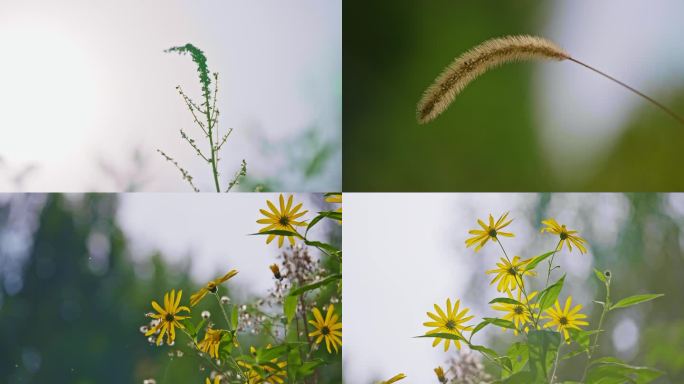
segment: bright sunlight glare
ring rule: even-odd
[[[6,54],[5,58],[0,64],[0,105],[2,109],[0,116],[0,128],[4,134],[0,144],[0,155],[19,162],[60,163],[68,162],[78,150],[85,147],[87,139],[86,131],[96,124],[95,118],[98,105],[98,83],[93,61],[79,44],[79,35],[76,29],[68,30],[62,25],[51,25],[44,20],[28,19],[16,19],[11,23],[0,24],[0,44]]]

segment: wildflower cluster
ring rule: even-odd
[[[497,370],[500,378],[496,383],[550,383],[567,382],[567,378],[557,378],[558,366],[567,359],[584,356],[586,360],[584,372],[578,372],[573,382],[598,383],[608,377],[613,378],[615,383],[632,382],[647,383],[660,376],[661,372],[650,368],[632,366],[612,357],[595,358],[599,334],[605,331],[602,327],[606,315],[613,310],[652,300],[663,295],[657,294],[636,295],[615,302],[611,301],[610,290],[612,277],[609,272],[593,271],[606,293],[604,301],[594,301],[603,308],[597,327],[592,330],[580,304],[573,304],[573,298],[562,294],[566,276],[562,275],[552,282],[552,272],[561,267],[554,265],[555,258],[565,247],[570,254],[575,248],[582,254],[587,253],[588,244],[578,233],[551,219],[542,221],[541,232],[558,236],[554,249],[538,256],[525,259],[519,256],[510,257],[501,241],[503,237],[515,237],[514,233],[501,231],[512,223],[507,213],[496,220],[490,215],[487,222],[478,219],[479,228],[468,231],[472,236],[465,241],[466,247],[474,247],[476,252],[491,241],[501,253],[495,268],[484,272],[494,276],[490,283],[502,295],[489,301],[492,309],[502,314],[498,317],[484,317],[477,323],[469,323],[474,318],[458,299],[447,299],[445,308],[434,304],[434,312],[427,312],[429,319],[423,325],[430,328],[422,337],[433,338],[433,347],[443,343],[444,352],[453,344],[458,351],[465,345],[471,351],[479,353]],[[446,371],[440,366],[434,369],[438,383],[461,383],[476,379],[482,382],[487,375],[482,368],[472,364],[465,364],[462,357],[461,364],[448,363],[451,368]],[[490,326],[513,330],[515,340],[503,354],[489,347],[475,343],[473,339],[477,333]],[[545,260],[548,265],[543,275],[536,270]],[[463,375],[471,370],[473,376]],[[541,286],[536,291],[532,286]]]
[[[277,224],[259,219],[258,223],[267,224],[275,229],[263,230],[255,235],[267,235],[267,243],[279,236],[281,246],[284,238],[292,239],[290,248],[279,256],[280,263],[273,263],[268,268],[275,281],[275,287],[266,299],[259,299],[254,303],[237,305],[233,303],[225,289],[239,273],[233,269],[206,284],[190,296],[188,303],[184,304],[182,291],[171,290],[164,295],[163,306],[152,300],[153,312],[148,313],[149,323],[139,328],[151,344],[159,346],[165,343],[177,350],[169,355],[183,357],[183,347],[201,359],[200,370],[210,369],[211,375],[202,379],[211,384],[241,383],[246,384],[272,383],[319,383],[319,368],[338,362],[342,341],[342,325],[339,312],[334,306],[339,303],[337,296],[341,289],[341,249],[327,243],[306,238],[309,230],[324,219],[331,220],[336,227],[342,220],[341,211],[322,211],[308,223],[304,216],[308,211],[300,209],[302,204],[293,205],[293,196],[286,197],[279,195],[280,210],[270,200],[265,203],[272,211],[260,210],[272,221],[274,216]],[[328,269],[321,267],[321,260],[313,257],[309,251],[310,247],[320,249],[334,265]],[[209,310],[200,311],[195,308],[208,301],[217,307],[218,318],[216,322]],[[269,340],[264,346],[250,345],[256,340]],[[303,235],[295,230],[294,226],[304,226],[306,231]],[[185,344],[176,345],[176,336],[182,337]],[[199,311],[200,317],[193,319]]]

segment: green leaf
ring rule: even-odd
[[[511,359],[512,365],[512,372],[517,372],[521,370],[527,363],[529,359],[529,351],[527,343],[518,342],[514,342],[509,348],[507,352],[508,357]]]
[[[603,358],[592,362],[586,378],[586,384],[620,384],[624,383],[645,384],[654,380],[663,375],[663,372],[647,367],[631,366],[624,363],[618,359],[612,358]]]
[[[582,347],[584,351],[588,350],[590,342],[590,336],[595,334],[599,332],[598,330],[587,331],[574,329],[568,329],[569,333],[572,340]]]
[[[284,314],[287,320],[287,324],[289,325],[293,319],[295,315],[298,301],[298,296],[293,296],[289,295],[284,298],[284,302],[283,306],[284,310]]]
[[[197,333],[197,328],[192,324],[191,319],[186,319],[181,321],[181,323],[192,337],[194,338],[192,339],[196,339]]]
[[[490,323],[488,320],[483,320],[483,321],[476,325],[474,329],[471,331],[470,338],[472,340],[473,335],[482,329]]]
[[[556,301],[563,287],[565,276],[564,274],[557,282],[542,291],[539,296],[539,306],[540,312],[552,306]]]
[[[619,301],[609,308],[610,310],[627,307],[645,302],[650,301],[659,297],[664,296],[664,294],[644,294],[640,295],[636,295],[625,298]]]
[[[305,244],[311,246],[319,248],[324,250],[325,251],[334,255],[339,255],[340,251],[340,250],[333,246],[329,244],[318,241],[315,241],[305,240]]]
[[[526,266],[525,269],[526,271],[530,271],[532,270],[542,261],[553,255],[557,251],[552,251],[541,255],[537,256],[530,261]]]
[[[304,236],[306,237],[310,229],[314,227],[319,221],[326,217],[323,213],[320,213],[320,214],[310,221],[305,231],[305,235]]]
[[[483,318],[483,320],[485,320],[492,324],[496,325],[500,327],[511,329],[517,329],[514,324],[514,323],[508,320],[501,319],[499,318]]]
[[[257,350],[256,358],[257,364],[264,365],[271,362],[271,360],[275,359],[287,353],[288,351],[288,345],[279,345],[279,346],[268,348],[261,348]],[[276,365],[276,370],[278,369]]]
[[[489,303],[490,304],[500,303],[517,305],[524,306],[523,304],[518,301],[511,298],[501,297],[491,300]]]
[[[317,367],[325,363],[325,361],[321,359],[316,359],[318,360],[308,361],[301,365],[297,372],[297,376],[300,378],[304,378],[309,376],[312,375]]]
[[[311,221],[307,226],[305,233],[305,238],[309,230],[313,227],[324,218],[328,218],[333,220],[340,221],[342,220],[342,216],[341,212],[331,211],[322,211],[324,212],[319,212],[319,214],[313,219]]]
[[[448,333],[433,333],[435,334],[425,335],[415,336],[415,338],[437,338],[454,340],[463,341],[467,343],[469,342],[463,337],[464,336]]]
[[[296,296],[300,295],[305,292],[315,289],[333,282],[342,278],[341,274],[332,274],[316,282],[294,289],[290,291],[289,296]]]
[[[235,307],[227,309],[230,311],[230,316],[232,328],[232,330],[236,330],[238,326],[238,316],[239,314],[237,308],[233,308]]]
[[[470,349],[475,350],[481,352],[486,355],[493,359],[500,359],[500,357],[497,352],[491,349],[484,346],[478,345],[470,345]]]
[[[499,382],[505,384],[529,384],[533,382],[534,378],[534,374],[529,371],[520,371]]]
[[[594,268],[594,272],[596,276],[599,280],[605,284],[607,284],[607,280],[603,272],[599,271],[598,269]]]
[[[292,383],[296,383],[297,376],[299,369],[302,365],[301,356],[299,350],[295,348],[291,348],[288,354],[287,374],[288,372],[288,382]]]
[[[534,379],[529,383],[546,383],[560,343],[560,333],[548,330],[530,330],[528,333],[529,365]]]
[[[256,233],[249,234],[253,236],[256,235],[267,235],[286,236],[292,236],[300,238],[302,237],[297,233],[292,231],[282,230],[267,230],[269,231],[265,231]]]

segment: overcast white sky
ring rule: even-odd
[[[179,261],[192,256],[191,276],[199,283],[212,279],[234,268],[240,270],[235,282],[243,292],[262,295],[273,286],[273,279],[268,266],[274,263],[279,252],[275,241],[268,245],[264,236],[248,236],[264,226],[256,223],[261,216],[259,208],[266,208],[267,198],[277,204],[278,194],[256,193],[236,193],[228,195],[175,193],[177,194],[122,194],[118,218],[123,230],[132,242],[133,256],[139,258],[146,257],[156,250],[160,250],[169,261]],[[303,203],[303,207],[311,212],[304,216],[309,220],[314,217],[323,198],[321,194],[295,194],[294,201]],[[309,235],[319,240],[324,234],[324,226],[313,228]]]
[[[182,142],[178,130],[183,128],[197,139],[201,138],[174,86],[181,84],[192,97],[200,94],[195,66],[188,57],[162,53],[166,48],[191,42],[206,52],[210,70],[220,73],[219,105],[221,113],[220,127],[236,129],[225,147],[222,164],[225,178],[234,173],[243,157],[247,159],[251,176],[273,177],[286,163],[284,154],[272,149],[266,159],[260,154],[261,137],[265,137],[278,147],[312,126],[323,140],[341,140],[341,0],[241,1],[124,0],[113,2],[96,2],[85,0],[42,1],[34,0],[14,1],[0,0],[0,41],[4,54],[0,66],[0,145],[0,190],[13,190],[8,178],[30,163],[39,167],[23,185],[25,191],[117,191],[123,186],[102,173],[97,161],[105,160],[121,174],[135,174],[136,167],[131,161],[134,149],[139,149],[147,161],[145,189],[156,191],[189,191],[176,170],[154,151],[161,147],[192,172],[202,190],[211,187],[210,174],[186,143]],[[284,190],[340,190],[341,180],[341,157],[337,153],[324,175],[305,184],[298,175],[284,175]]]

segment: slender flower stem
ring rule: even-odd
[[[548,264],[549,265],[547,275],[545,286],[545,288],[549,286],[548,285],[550,280],[550,275],[553,267],[552,265],[556,254],[560,251],[559,247],[561,244],[562,239],[561,241],[560,239],[555,249],[552,254]]]
[[[225,309],[222,304],[220,298],[218,294],[218,290],[217,290],[212,294],[216,297],[217,301],[225,320],[229,331],[233,332],[232,325],[232,324],[228,317],[227,312],[226,314]]]
[[[553,370],[550,378],[549,383],[553,384],[554,380],[555,382],[555,377],[559,359],[561,348],[564,342],[563,337],[562,339],[562,335],[559,331],[559,335],[560,341],[558,349],[556,352],[556,357],[554,363]]]
[[[657,101],[634,88],[601,71],[578,60],[571,57],[568,57],[567,59],[578,64],[607,78],[623,87],[648,101],[654,105],[659,108],[672,117],[680,123],[684,125],[684,118],[680,116],[664,105]]]
[[[524,286],[523,276],[521,273],[520,277],[520,281],[518,281],[517,274],[514,279],[517,285],[521,290],[525,298],[527,309],[529,313],[534,321],[534,318],[530,302]],[[513,264],[512,263],[505,250],[499,239],[497,237],[496,241],[499,245],[505,257],[509,264]],[[537,323],[535,320],[534,325],[536,329]]]
[[[593,354],[598,344],[599,337],[605,316],[609,310],[609,309],[612,304],[610,301],[610,278],[609,276],[606,284],[606,298],[603,307],[602,311],[596,331],[594,342],[591,347],[587,352],[587,363],[585,367],[581,381],[584,382],[586,377],[591,360]]]
[[[549,262],[549,265],[547,273],[546,281],[545,285],[543,289],[546,289],[549,285],[551,271],[553,270],[553,266],[552,266],[555,256],[561,249],[559,248],[562,240],[559,240],[559,241],[553,253]],[[540,309],[535,322],[537,325],[541,317],[542,311]]]

